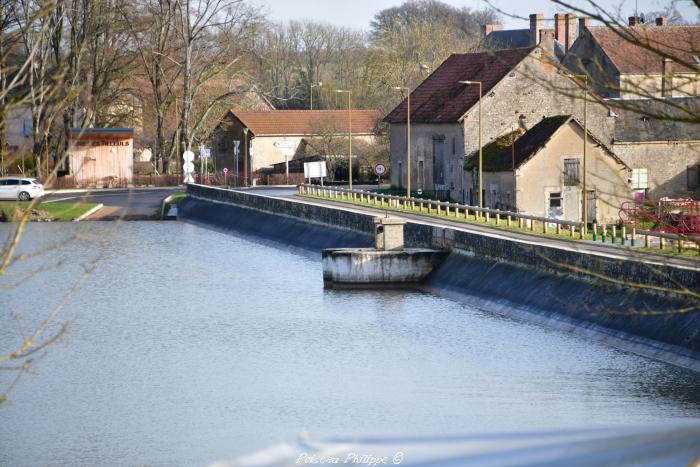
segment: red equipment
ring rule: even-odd
[[[689,199],[680,199],[662,198],[656,204],[628,202],[622,204],[619,215],[622,223],[626,225],[631,225],[656,231],[686,235],[700,235],[700,201]]]

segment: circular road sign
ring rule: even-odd
[[[223,171],[224,174],[227,174],[229,170],[227,169],[229,168],[224,168]]]
[[[194,161],[195,154],[191,151],[188,150],[183,153],[183,160],[188,163]]]
[[[376,175],[381,177],[382,176],[386,174],[387,170],[386,166],[383,164],[379,163],[374,166],[374,171]]]
[[[193,163],[189,161],[183,165],[183,171],[186,173],[193,173],[195,168]]]

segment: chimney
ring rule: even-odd
[[[530,46],[536,46],[539,42],[539,34],[540,30],[544,28],[544,16],[541,12],[536,14],[532,14],[529,16],[530,20]]]
[[[560,44],[565,44],[565,14],[563,13],[555,13],[554,17],[555,33],[555,38]]]
[[[662,16],[656,18],[656,26],[667,26],[668,24],[668,20],[666,17]]]
[[[486,24],[482,26],[483,30],[483,38],[486,39],[486,38],[491,32],[495,31],[499,31],[503,30],[503,25],[501,24]]]
[[[590,18],[586,16],[579,18],[579,27],[578,32],[580,37],[588,27],[589,25]]]
[[[565,46],[565,52],[569,53],[568,52],[571,47],[576,39],[577,35],[576,27],[577,19],[576,15],[572,13],[566,13],[566,28],[565,33],[566,37]]]
[[[673,79],[673,61],[669,58],[663,58],[662,73],[662,89],[661,91],[662,97],[672,97]]]
[[[641,24],[641,20],[639,16],[632,16],[628,18],[628,22],[629,26],[638,26]]]
[[[554,58],[554,46],[555,30],[551,29],[540,29],[540,41],[539,43],[542,49],[546,50]]]

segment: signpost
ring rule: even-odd
[[[327,169],[325,161],[314,162],[304,163],[304,176],[309,179],[309,185],[312,178],[321,178],[321,186],[323,186],[323,180],[327,175]]]
[[[224,185],[227,186],[227,178],[228,168],[224,167],[226,168],[223,168],[224,178]]]
[[[209,178],[208,173],[208,161],[211,157],[211,148],[207,148],[201,145],[200,146],[200,171],[202,178],[202,183],[208,183]]]
[[[235,181],[234,186],[238,187],[238,181],[240,177],[239,168],[239,163],[240,147],[241,141],[235,139],[234,144],[234,161]]]
[[[273,144],[277,148],[281,151],[285,158],[286,182],[284,183],[289,184],[289,169],[288,158],[296,153],[297,143],[294,141],[278,141]]]
[[[374,166],[374,171],[375,173],[378,177],[378,184],[381,184],[381,180],[382,176],[386,174],[387,170],[386,166],[383,163],[379,163]]]
[[[193,163],[195,154],[191,151],[188,150],[183,153],[183,162],[184,160],[183,168],[183,172],[185,176],[183,183],[187,184],[188,183],[194,183],[194,179],[191,174],[194,172],[195,168]]]

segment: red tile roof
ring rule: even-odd
[[[694,63],[694,56],[700,55],[700,26],[673,26],[627,27],[620,30],[621,34],[629,34],[629,38],[649,46],[653,51],[633,43],[623,38],[613,30],[605,26],[587,27],[591,34],[614,64],[621,74],[663,74],[663,57],[653,50],[661,51],[686,63]],[[674,63],[672,72],[700,72],[700,68],[691,69]]]
[[[348,110],[284,110],[262,111],[241,111],[231,110],[232,114],[242,122],[255,136],[274,135],[316,135],[331,129],[346,133],[348,126]],[[377,110],[352,110],[352,133],[357,134],[374,134],[376,125],[381,118],[381,113]]]
[[[479,81],[483,82],[483,94],[485,95],[507,74],[531,52],[534,48],[519,48],[466,54],[453,54],[411,93],[411,115],[412,123],[456,123],[472,107],[478,102],[479,94],[478,86],[459,84],[460,80]],[[406,100],[405,100],[388,114],[384,121],[391,123],[406,123]]]

